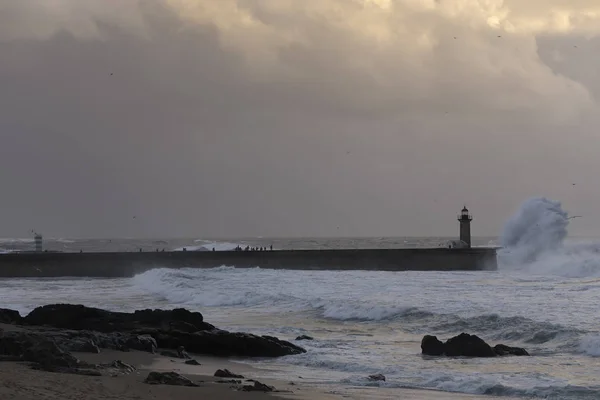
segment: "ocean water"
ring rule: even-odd
[[[389,388],[423,388],[462,393],[498,395],[546,399],[600,399],[600,327],[598,307],[600,296],[600,245],[590,240],[569,240],[567,230],[570,219],[557,202],[539,198],[526,201],[516,215],[508,221],[501,238],[478,238],[477,245],[503,245],[499,255],[499,270],[492,272],[429,272],[303,271],[221,268],[214,269],[152,270],[130,279],[0,279],[0,307],[13,308],[25,313],[42,304],[67,302],[127,311],[143,308],[185,307],[203,312],[207,321],[226,329],[273,335],[290,340],[301,334],[311,335],[316,340],[298,342],[308,350],[306,354],[253,362],[263,369],[265,375],[302,381],[344,394],[357,387],[374,386]],[[431,247],[445,242],[446,238],[372,238],[368,239],[298,239],[290,240],[242,239],[233,241],[197,240],[161,241],[162,245],[171,249],[195,246],[224,249],[241,244],[282,248],[396,247]],[[533,356],[481,359],[425,357],[420,354],[420,340],[424,334],[433,334],[444,339],[462,332],[477,334],[492,344],[501,343],[525,347]],[[108,246],[120,249],[153,248],[159,241],[98,241],[56,240],[46,242],[69,250],[84,247],[100,251]],[[30,243],[4,241],[0,245],[9,251]],[[366,376],[383,372],[387,382],[368,382]]]

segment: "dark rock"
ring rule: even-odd
[[[100,353],[100,349],[94,342],[92,339],[84,338],[72,338],[68,344],[59,344],[59,346],[65,350],[69,351],[87,353]]]
[[[386,379],[384,375],[382,374],[378,374],[374,375],[371,375],[367,378],[371,381],[386,381]]]
[[[185,364],[190,365],[197,365],[195,366],[201,365],[197,360],[193,359],[190,359],[185,361]]]
[[[153,352],[156,348],[156,341],[150,336],[115,332],[111,333],[105,333],[93,332],[82,330],[60,330],[56,328],[36,328],[36,332],[56,342],[59,347],[66,351],[79,352],[99,352],[99,348],[105,348],[123,351],[135,350]]]
[[[214,374],[215,377],[226,378],[233,378],[244,379],[244,376],[232,373],[232,372],[227,369],[222,369],[224,370],[218,369]]]
[[[157,345],[156,340],[152,337],[148,335],[134,335],[127,337],[124,341],[124,345],[129,348],[135,350],[148,352],[155,353],[157,349]]]
[[[197,312],[191,312],[185,309],[163,310],[140,310],[130,313],[114,312],[80,305],[62,304],[54,304],[36,308],[23,319],[24,324],[40,326],[44,325],[62,328],[80,330],[91,330],[101,332],[125,332],[143,328],[158,328],[169,330],[173,324],[181,328],[185,326],[186,332],[207,330],[214,329],[214,326],[204,322],[202,314]]]
[[[178,349],[182,347],[193,353],[229,357],[275,357],[305,353],[304,349],[292,343],[270,336],[260,336],[244,333],[235,333],[217,329],[203,321],[202,314],[181,309],[169,310],[143,310],[132,313],[113,312],[79,305],[59,304],[38,307],[23,319],[24,326],[36,326],[38,330],[45,329],[45,334],[50,335],[63,350],[72,351],[96,351],[92,343],[99,348],[108,348],[123,351],[135,350],[155,352],[157,348],[170,349]],[[190,358],[187,351],[178,351],[179,358]]]
[[[26,349],[32,346],[36,342],[46,339],[38,335],[20,332],[6,332],[2,331],[0,334],[0,355],[7,357],[17,357],[22,361],[22,356]]]
[[[196,326],[190,323],[182,321],[172,321],[166,326],[168,326],[168,330],[174,330],[178,331],[191,333],[195,332],[199,330]]]
[[[160,351],[160,355],[167,357],[174,358],[191,359],[191,358],[183,346],[179,346],[176,351],[166,350]]]
[[[444,343],[439,340],[436,336],[426,335],[422,338],[421,344],[422,354],[434,356],[440,356],[444,354],[445,348]]]
[[[119,360],[116,360],[107,364],[100,364],[96,366],[99,369],[105,370],[111,376],[120,376],[129,374],[135,372],[136,368],[130,365]]]
[[[257,381],[256,382],[255,380],[253,385],[244,385],[242,388],[243,391],[247,391],[248,392],[253,391],[268,392],[272,392],[276,389],[272,386],[270,386]]]
[[[179,346],[177,350],[178,355],[180,358],[187,359],[191,359],[191,357],[189,355],[185,350],[184,346]]]
[[[428,355],[437,356],[444,355],[452,357],[462,356],[467,357],[492,357],[510,355],[524,356],[529,355],[525,349],[516,347],[512,347],[500,344],[493,348],[482,339],[475,335],[470,335],[462,332],[460,335],[450,338],[444,344],[434,336],[427,335],[423,337],[421,344],[422,353]]]
[[[0,355],[0,362],[11,362],[22,361],[22,357],[21,356],[11,355]]]
[[[39,334],[25,331],[12,331],[0,333],[0,357],[6,360],[21,361],[26,361],[32,363],[31,368],[51,372],[96,376],[102,375],[96,366],[81,362],[74,356],[57,345],[54,341],[47,337]]]
[[[15,310],[0,308],[0,323],[11,324],[17,324],[21,323],[22,319],[22,318],[19,312]]]
[[[306,350],[289,342],[269,336],[260,336],[244,333],[236,333],[219,330],[205,331],[193,333],[175,332],[156,332],[153,335],[157,342],[159,348],[167,348],[172,349],[183,345],[190,353],[202,354],[225,357],[275,357],[305,353]]]
[[[14,361],[26,361],[32,363],[31,368],[39,370],[61,373],[66,373],[93,376],[101,376],[103,371],[113,376],[127,374],[133,372],[135,368],[118,360],[108,364],[92,365],[79,360],[61,346],[52,340],[52,336],[24,331],[0,332],[0,359]],[[61,334],[56,336],[59,340],[66,341],[67,335],[63,332],[53,332]],[[70,341],[72,347],[78,347],[72,345],[73,341]],[[52,331],[46,332],[41,333],[52,333]]]
[[[464,333],[462,333],[446,341],[445,346],[445,354],[452,357],[456,356],[477,357],[495,357],[496,354],[492,348],[482,339],[475,335],[471,335]]]
[[[294,339],[298,341],[305,340],[313,340],[315,339],[310,336],[306,335],[302,335],[295,338],[297,339]]]
[[[23,361],[27,361],[36,363],[43,367],[50,367],[73,368],[80,366],[79,360],[59,347],[55,342],[41,335],[18,331],[11,332],[4,332],[0,333],[0,355],[14,357],[18,357]]]
[[[70,368],[74,368],[78,367],[80,363],[78,359],[67,352],[59,348],[53,341],[47,340],[40,340],[40,341],[25,349],[23,353],[23,359],[26,361],[35,362],[41,366],[50,368],[55,367]]]
[[[499,345],[494,346],[493,351],[499,356],[513,355],[516,356],[529,356],[530,354],[523,348],[516,347],[512,347],[505,345],[501,344],[497,344]]]
[[[240,380],[231,379],[229,380],[221,380],[215,381],[216,383],[227,384],[240,384],[243,382]]]
[[[144,382],[148,384],[158,384],[167,385],[182,386],[197,387],[198,385],[193,382],[189,379],[175,372],[150,372]]]

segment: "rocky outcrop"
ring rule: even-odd
[[[171,349],[183,346],[188,351],[192,353],[203,354],[222,357],[231,357],[235,356],[250,357],[276,357],[288,355],[305,353],[304,349],[289,342],[270,336],[260,336],[244,333],[235,333],[216,329],[211,331],[202,331],[191,333],[172,331],[171,332],[159,331],[147,332],[157,340],[158,347]]]
[[[500,356],[510,355],[519,356],[529,356],[529,353],[523,348],[515,347],[511,347],[506,345],[500,344],[497,345],[493,347],[493,349],[496,354]]]
[[[461,333],[460,335],[448,339],[445,344],[445,355],[452,357],[460,356],[471,357],[494,357],[497,355],[490,346],[483,340],[477,336]]]
[[[497,345],[493,348],[482,339],[475,335],[470,335],[462,332],[460,335],[448,339],[445,343],[440,341],[436,336],[426,335],[423,338],[421,344],[422,354],[433,356],[443,356],[456,357],[460,356],[469,357],[492,357],[509,355],[524,356],[529,355],[525,349],[516,347],[512,347],[501,344]]]
[[[382,374],[374,374],[376,375],[372,375],[368,376],[368,380],[371,381],[386,381],[386,377]]]
[[[422,353],[428,355],[435,356],[439,356],[444,355],[445,347],[444,343],[439,340],[436,336],[425,335],[422,340],[421,345]]]
[[[38,307],[22,319],[23,324],[38,326],[49,326],[66,329],[77,330],[86,330],[100,332],[128,332],[148,328],[158,328],[166,331],[175,330],[182,332],[194,332],[214,329],[213,325],[204,322],[202,314],[198,312],[191,312],[182,308],[171,310],[140,310],[130,313],[114,312],[80,305],[62,304],[55,304]]]
[[[105,364],[100,364],[96,366],[99,369],[103,369],[107,371],[110,376],[116,376],[125,375],[136,371],[136,368],[130,365],[119,360],[112,361],[113,362]]]
[[[270,336],[260,336],[244,333],[234,333],[217,329],[212,325],[205,322],[201,313],[189,311],[185,309],[163,310],[141,310],[130,313],[114,312],[80,305],[56,304],[38,307],[25,317],[21,317],[17,311],[1,309],[0,318],[6,323],[19,324],[24,328],[49,338],[61,349],[68,352],[98,352],[102,348],[114,349],[123,351],[134,350],[154,352],[159,348],[170,350],[177,350],[177,353],[169,352],[170,356],[181,358],[190,358],[185,351],[215,356],[260,357],[276,357],[304,353],[304,349],[289,342]]]
[[[253,385],[246,385],[242,386],[242,391],[251,392],[255,391],[258,392],[272,392],[276,389],[272,386],[267,385],[262,383],[258,381],[254,381]]]
[[[175,372],[150,372],[144,382],[148,384],[156,384],[167,385],[180,386],[197,387],[198,385],[193,382],[189,379]]]
[[[8,309],[0,308],[0,323],[11,324],[16,324],[21,323],[22,319],[22,318],[19,312],[14,310]]]
[[[244,376],[237,374],[233,373],[227,369],[218,369],[214,374],[215,377],[226,378],[231,378],[244,379]]]
[[[117,332],[109,333],[104,333],[89,331],[63,330],[56,328],[52,328],[26,327],[30,330],[53,340],[58,346],[67,351],[74,352],[99,353],[101,348],[123,351],[135,350],[154,353],[157,348],[156,341],[151,336]]]
[[[0,355],[12,357],[17,360],[33,362],[37,364],[42,368],[50,367],[63,368],[75,368],[79,366],[79,360],[66,351],[60,348],[56,343],[42,335],[24,332],[17,331],[13,332],[0,332]]]
[[[315,339],[314,338],[310,336],[306,335],[301,335],[295,338],[296,341],[307,340],[311,341]]]
[[[162,356],[174,358],[179,358],[188,360],[191,359],[191,358],[183,346],[179,346],[176,351],[166,350],[168,351],[161,351],[160,353]]]

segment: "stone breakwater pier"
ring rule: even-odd
[[[35,233],[35,252],[31,252],[0,254],[0,278],[23,277],[99,277],[108,278],[131,277],[149,270],[159,268],[215,268],[225,266],[240,268],[251,268],[301,270],[337,270],[396,271],[486,271],[497,270],[496,248],[472,248],[470,224],[473,218],[465,206],[457,218],[460,229],[460,240],[450,242],[447,247],[433,248],[302,250],[237,251],[181,251],[159,252],[83,252],[78,253],[44,252],[41,234]]]
[[[0,254],[0,278],[23,277],[102,277],[106,278],[131,277],[155,268],[214,268],[224,266],[243,268],[286,269],[291,270],[341,270],[396,271],[476,271],[497,269],[496,248],[432,248],[430,249],[358,249],[336,250],[285,250],[263,251],[198,251],[152,252],[53,253],[49,252],[14,253]]]

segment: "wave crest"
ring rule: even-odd
[[[565,244],[568,232],[567,228],[572,218],[562,207],[561,203],[541,197],[526,200],[515,214],[506,222],[500,241],[502,248],[497,252],[499,268],[505,270],[513,270],[539,275],[553,275],[569,278],[600,277],[600,243]]]

